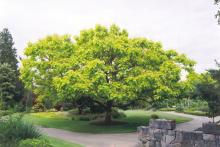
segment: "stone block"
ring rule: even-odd
[[[162,140],[163,135],[163,131],[160,129],[154,129],[154,131],[153,136],[156,141],[158,141]]]
[[[174,144],[169,144],[165,147],[182,147],[181,143],[176,143]]]
[[[212,134],[203,134],[203,140],[208,141],[214,141],[216,138],[216,136]]]
[[[220,147],[220,135],[212,134],[205,133],[201,131],[188,131],[172,130],[176,127],[174,127],[175,123],[165,120],[158,119],[156,120],[150,120],[150,125],[151,126],[147,127],[144,126],[138,127],[138,136],[140,141],[145,144],[146,147]],[[203,124],[203,128],[204,127],[208,128],[214,124]]]
[[[204,141],[202,140],[198,140],[200,141],[195,141],[194,143],[194,147],[204,147]]]
[[[137,129],[138,134],[138,138],[140,141],[147,140],[148,140],[149,136],[149,134],[150,128],[145,126],[139,126]]]
[[[175,136],[166,135],[165,137],[166,139],[166,143],[168,144],[172,144],[170,143],[174,142],[175,138]]]
[[[155,147],[162,147],[161,143],[162,142],[158,141],[155,143]]]
[[[216,123],[208,122],[210,123],[203,123],[202,126],[202,131],[207,134],[220,134],[219,127]]]
[[[167,130],[167,135],[171,136],[175,136],[176,132],[176,130]]]
[[[146,126],[139,126],[137,129],[138,134],[139,133],[148,134],[149,132],[149,130],[150,128]]]
[[[182,131],[176,131],[176,137],[175,142],[186,142],[192,139],[193,133],[194,132]]]
[[[174,130],[176,127],[176,122],[173,120],[158,119],[151,119],[149,125],[151,128],[159,129],[170,130]]]
[[[205,141],[204,146],[205,147],[220,147],[218,146],[217,145],[215,141]]]
[[[190,138],[194,141],[198,141],[203,140],[203,133],[199,131],[196,131],[192,133],[192,138]]]
[[[150,140],[148,146],[149,147],[155,147],[156,145],[156,141],[154,140]]]

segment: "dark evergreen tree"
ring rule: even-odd
[[[22,98],[23,88],[21,81],[19,79],[18,61],[17,59],[16,48],[14,48],[14,44],[13,39],[11,34],[7,28],[4,28],[0,33],[0,64],[4,64],[7,63],[14,72],[15,74],[15,80],[14,78],[16,85],[16,96],[15,94],[13,98],[15,101],[19,101]]]
[[[0,61],[1,65],[3,63],[8,63],[16,73],[17,75],[18,73],[18,67],[17,65],[18,61],[16,57],[17,57],[16,53],[16,49],[12,46],[14,46],[14,44],[12,36],[8,30],[8,28],[7,30],[6,28],[1,31],[3,32],[0,32]]]
[[[220,5],[220,0],[214,0],[216,5],[217,5],[219,10],[217,11],[216,15],[215,15],[218,20],[218,24],[220,24],[220,10],[219,3]]]
[[[0,104],[1,109],[6,109],[10,107],[14,104],[14,98],[17,94],[16,87],[16,76],[15,72],[11,67],[9,64],[5,63],[1,64],[0,65]]]

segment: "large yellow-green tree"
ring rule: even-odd
[[[58,97],[66,99],[79,99],[82,97],[86,97],[91,101],[98,104],[105,109],[106,113],[105,120],[106,123],[111,123],[111,113],[113,107],[125,107],[135,101],[141,100],[151,102],[170,97],[177,97],[180,93],[179,87],[181,86],[181,73],[183,70],[187,72],[192,72],[195,63],[187,58],[185,55],[179,54],[173,50],[164,50],[161,44],[144,38],[130,38],[127,31],[122,29],[115,25],[108,28],[98,25],[95,28],[84,30],[72,40],[61,36],[51,36],[29,45],[26,49],[25,53],[27,57],[23,62],[22,77],[27,84],[34,80],[34,87],[37,89],[42,86],[43,90],[49,92],[48,88],[55,90]]]
[[[56,90],[53,85],[52,81],[54,77],[58,76],[62,76],[71,66],[70,61],[68,58],[73,55],[74,50],[74,46],[69,35],[60,36],[58,35],[52,35],[40,40],[36,43],[29,43],[27,47],[26,48],[24,53],[26,57],[22,61],[22,66],[20,70],[21,72],[21,78],[25,85],[27,89],[33,90],[33,92],[37,95],[39,100],[42,101],[46,100],[55,101],[55,102],[60,101],[60,97],[58,97]]]

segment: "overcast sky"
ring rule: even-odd
[[[15,46],[18,50],[18,55],[22,56],[24,48],[29,41],[35,41],[50,34],[70,34],[77,35],[80,30],[93,27],[97,24],[100,24],[108,26],[114,23],[123,28],[127,29],[131,37],[139,36],[148,38],[163,43],[165,49],[174,49],[181,53],[184,53],[197,62],[196,70],[201,72],[209,68],[215,67],[214,59],[220,60],[220,25],[217,25],[217,21],[214,17],[216,10],[213,0],[0,0],[0,29],[7,27],[11,32],[14,38]]]

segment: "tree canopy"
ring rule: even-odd
[[[39,40],[37,43],[29,43],[27,48],[26,48],[24,53],[27,57],[28,58],[22,60],[22,66],[20,70],[21,72],[21,78],[24,83],[26,88],[34,91],[34,93],[38,95],[39,100],[52,99],[52,97],[54,101],[58,101],[61,99],[58,99],[56,90],[55,89],[52,82],[53,78],[57,76],[63,76],[67,69],[72,67],[68,63],[71,62],[68,58],[73,55],[74,49],[74,45],[72,41],[71,40],[70,36],[66,35],[62,36],[54,35],[53,36],[49,36],[44,39]]]
[[[122,29],[115,25],[108,28],[98,25],[94,28],[81,31],[79,35],[72,38],[69,36],[49,36],[34,43],[30,43],[25,50],[25,55],[28,57],[22,61],[23,66],[21,76],[26,85],[30,87],[33,82],[33,88],[42,95],[49,92],[55,91],[57,99],[78,99],[81,97],[85,97],[103,107],[106,111],[106,123],[111,122],[111,111],[113,107],[123,107],[127,106],[133,102],[140,100],[152,102],[169,97],[177,97],[180,93],[179,87],[181,86],[181,72],[192,73],[195,62],[189,59],[184,54],[179,54],[173,50],[164,50],[161,44],[144,38],[131,38],[126,30]]]

